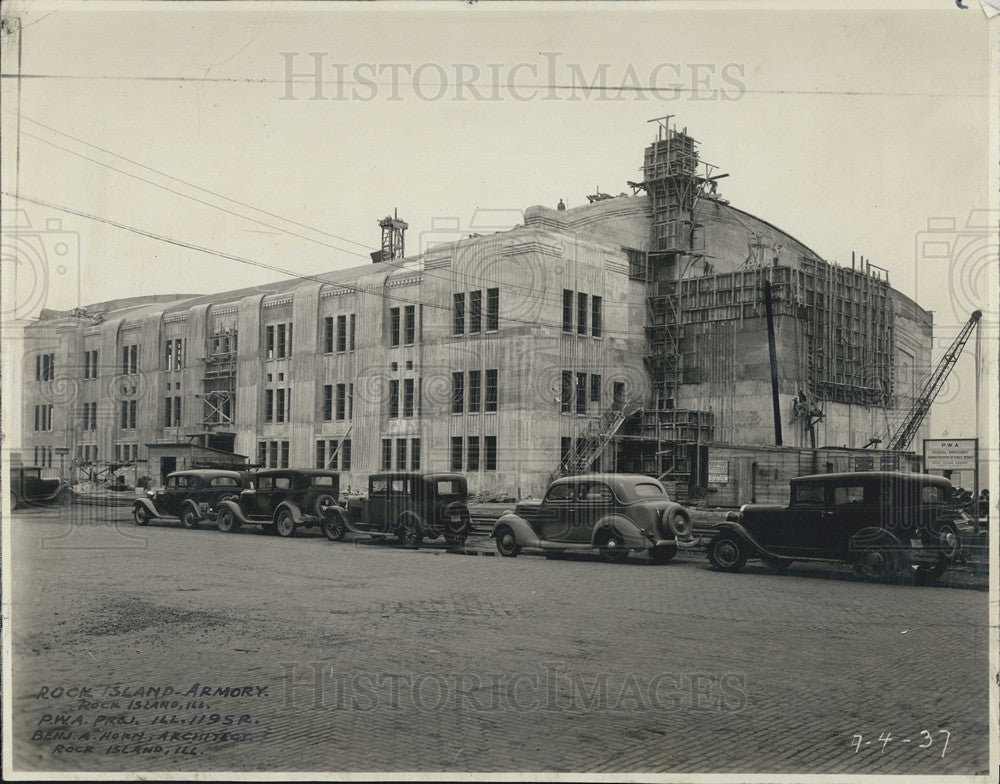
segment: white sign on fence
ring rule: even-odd
[[[968,439],[924,439],[924,470],[977,470],[978,438]]]
[[[729,481],[729,460],[714,460],[710,459],[708,462],[708,479],[709,483],[720,484],[727,484]]]

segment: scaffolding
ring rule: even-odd
[[[234,422],[236,388],[237,334],[236,328],[225,328],[216,331],[206,338],[205,367],[202,382],[202,398],[204,405],[202,424],[206,429],[222,426],[231,426]]]

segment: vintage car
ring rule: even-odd
[[[187,470],[169,473],[162,488],[147,490],[145,498],[136,499],[133,506],[133,518],[138,525],[146,525],[151,519],[177,517],[184,527],[190,529],[197,528],[202,520],[214,520],[218,504],[224,500],[236,500],[247,482],[247,473],[227,470]]]
[[[342,539],[346,530],[370,535],[377,538],[394,537],[404,546],[417,547],[426,539],[433,539],[443,536],[448,547],[458,547],[464,544],[472,529],[472,524],[468,506],[468,490],[466,477],[456,473],[393,472],[369,476],[369,490],[367,498],[353,498],[349,500],[345,514],[333,513],[331,522],[323,530],[333,540]]]
[[[69,485],[58,478],[50,479],[41,478],[42,467],[15,465],[10,467],[10,482],[9,493],[11,510],[21,507],[53,503],[66,505],[73,502],[73,492]]]
[[[773,570],[786,569],[794,560],[847,562],[865,579],[885,580],[911,568],[919,579],[939,577],[959,556],[958,512],[951,504],[952,484],[945,478],[925,474],[888,472],[855,472],[804,476],[790,481],[790,502],[788,506],[756,504],[744,505],[739,512],[730,512],[709,544],[708,557],[715,569],[738,572],[749,558],[759,558]]]
[[[339,473],[316,469],[266,469],[251,474],[248,487],[242,490],[237,499],[219,502],[215,524],[222,532],[234,532],[243,524],[262,526],[266,532],[286,537],[294,536],[299,527],[310,527],[322,524],[332,510],[338,507],[339,491]]]
[[[631,474],[589,474],[558,478],[550,484],[543,499],[522,502],[499,518],[492,533],[501,556],[516,557],[524,547],[541,549],[548,557],[567,552],[597,550],[609,562],[624,562],[631,551],[646,551],[655,563],[668,563],[680,547],[694,546],[690,516],[684,507],[670,499],[662,484],[650,476]]]

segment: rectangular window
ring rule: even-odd
[[[346,416],[346,385],[341,383],[336,385],[336,410],[335,417],[337,421],[343,421]]]
[[[129,400],[129,429],[136,429],[137,413],[137,400]],[[51,406],[49,406],[50,414],[51,416]]]
[[[347,319],[346,315],[339,315],[337,319],[336,350],[338,352],[345,352],[347,349],[348,334],[347,336]]]
[[[97,402],[91,402],[91,416],[90,420],[91,430],[97,430]]]
[[[569,456],[572,446],[572,439],[569,437],[562,437],[560,440],[560,464],[563,465]]]
[[[172,398],[168,396],[165,400],[165,416],[164,427],[170,427],[172,423],[173,419],[172,414]]]
[[[257,447],[257,464],[261,466],[266,466],[267,460],[267,441],[259,441]]]
[[[349,351],[354,351],[356,346],[355,338],[356,326],[356,314],[351,313],[349,321]]]
[[[184,364],[183,339],[179,338],[175,340],[174,357],[174,370],[178,370],[182,369]]]
[[[496,412],[498,408],[498,369],[486,369],[486,375],[485,398],[484,410],[487,412]]]
[[[354,390],[354,384],[350,383],[348,387],[347,404],[347,419],[353,419],[353,412]]]
[[[451,439],[450,462],[450,469],[453,471],[462,471],[462,462],[463,440],[461,436],[453,436]]]
[[[332,316],[324,318],[324,347],[323,349],[324,353],[332,353],[334,350],[334,320]]]
[[[587,373],[577,373],[576,390],[576,413],[581,414],[585,414],[587,410]]]
[[[403,342],[408,345],[413,344],[415,340],[416,326],[415,305],[405,306],[404,315],[404,337]]]
[[[395,379],[389,381],[389,418],[398,418],[399,414],[399,381]]]
[[[421,452],[421,441],[419,438],[411,439],[411,470],[420,470]]]
[[[601,397],[601,390],[602,382],[601,375],[597,374],[592,374],[590,377],[591,384],[590,385],[590,398],[591,402],[600,403]]]
[[[493,471],[497,470],[497,436],[484,436],[484,470],[489,471]]]
[[[316,442],[316,459],[315,468],[322,469],[326,467],[326,443],[323,439]]]
[[[572,372],[568,371],[562,371],[561,376],[561,412],[565,413],[571,411],[572,401],[572,388],[573,384],[572,377]]]
[[[279,423],[285,422],[286,404],[286,388],[280,388],[275,391],[275,421]]]
[[[625,399],[625,386],[624,382],[614,382],[613,387],[613,404],[617,409],[624,405]]]
[[[396,464],[397,470],[405,470],[407,467],[407,440],[404,438],[398,438],[396,441]]]
[[[275,356],[278,358],[284,358],[286,355],[286,324],[284,323],[276,325],[275,342]]]
[[[464,373],[460,372],[452,372],[453,383],[452,404],[452,413],[462,413],[464,410]]]
[[[265,391],[265,404],[264,421],[270,423],[274,421],[274,390],[269,389]]]
[[[465,333],[465,293],[455,293],[453,296],[453,334],[460,335]]]
[[[469,333],[473,334],[481,332],[482,322],[482,290],[469,292]]]
[[[341,454],[341,469],[347,471],[351,469],[351,439],[346,439],[342,441]]]
[[[396,346],[400,345],[400,308],[396,307],[390,309],[390,346]]]
[[[472,436],[467,438],[467,471],[472,472],[479,470],[480,454],[480,441],[479,436]]]
[[[281,461],[279,467],[281,468],[285,468],[289,467],[290,447],[289,441],[284,440],[280,442],[281,444]]]
[[[121,406],[120,429],[128,429],[128,401],[121,401]]]
[[[491,332],[499,329],[499,288],[489,288],[487,292],[486,317],[486,330]]]
[[[601,337],[603,325],[602,318],[602,297],[596,295],[592,297],[591,308],[592,313],[591,318],[591,333],[593,337]]]
[[[416,398],[416,409],[418,417],[422,416],[422,377],[418,377],[417,381]]]
[[[577,333],[581,335],[585,335],[587,331],[587,294],[583,293],[577,293]]]
[[[35,404],[34,411],[34,431],[40,431],[40,406]]]
[[[572,332],[573,326],[573,290],[563,289],[563,296],[562,321],[562,328],[564,332]]]
[[[178,428],[182,422],[182,415],[181,404],[182,399],[179,395],[174,397],[173,412],[174,417],[173,426]]]
[[[328,456],[327,464],[323,467],[334,470],[338,469],[337,465],[339,458],[339,440],[330,440],[328,446],[329,458]]]
[[[83,430],[90,430],[90,403],[83,403]]]
[[[481,406],[481,372],[477,370],[469,372],[468,409],[469,413],[479,413]]]
[[[333,385],[323,385],[322,410],[322,417],[323,421],[331,421],[333,417]]]
[[[268,460],[267,467],[278,467],[278,460],[277,441],[268,441]]]
[[[403,417],[408,418],[412,417],[414,412],[414,378],[408,378],[403,380]]]
[[[265,327],[265,355],[266,359],[271,359],[275,358],[275,328],[272,324]]]
[[[166,349],[165,354],[165,368],[168,372],[172,369],[173,361],[173,352],[174,342],[172,339],[165,342]]]
[[[391,470],[392,466],[392,440],[383,438],[382,441],[382,470]]]
[[[41,381],[42,379],[41,359],[41,355],[36,355],[36,359],[35,378],[36,381]],[[37,447],[35,447],[36,453],[37,455]],[[37,465],[37,456],[35,462]]]
[[[122,353],[122,374],[133,374],[137,372],[138,368],[138,345],[132,345],[130,346],[123,346]],[[43,376],[45,370],[43,365]]]

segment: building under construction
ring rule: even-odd
[[[814,471],[917,467],[912,453],[878,451],[910,407],[930,364],[931,315],[891,287],[885,270],[860,257],[832,264],[777,227],[732,206],[720,194],[720,172],[702,161],[695,139],[663,118],[643,156],[642,179],[618,197],[595,193],[579,208],[530,207],[515,229],[443,242],[407,257],[403,240],[408,225],[396,215],[381,220],[382,245],[369,264],[320,276],[205,296],[149,297],[94,305],[71,313],[46,312],[26,330],[23,409],[26,461],[51,465],[53,448],[82,467],[159,460],[147,470],[155,480],[168,466],[158,445],[197,442],[205,448],[249,455],[256,465],[329,466],[344,473],[344,486],[362,487],[368,474],[387,467],[464,471],[474,491],[537,496],[552,475],[597,467],[658,475],[682,497],[711,495],[729,505],[782,493],[787,476]]]

